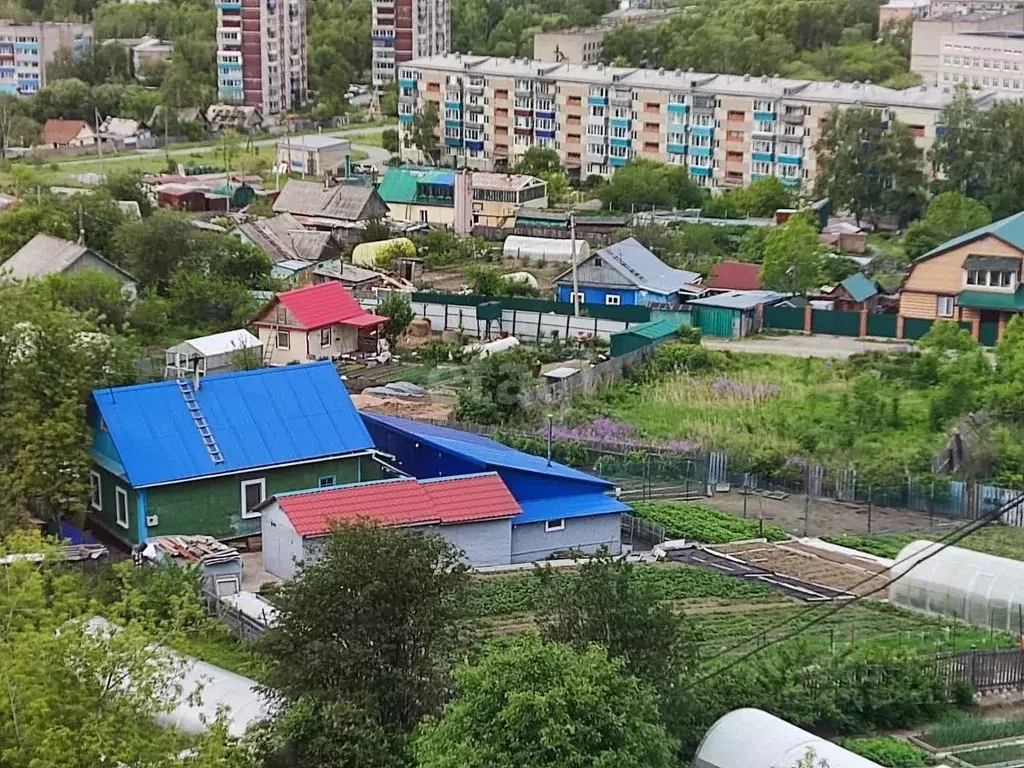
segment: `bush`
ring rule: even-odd
[[[634,503],[634,510],[642,518],[665,526],[671,537],[690,539],[706,543],[726,543],[760,537],[758,520],[745,519],[692,502],[651,501]],[[778,526],[763,525],[763,536],[770,541],[782,541],[791,537]]]
[[[926,754],[907,742],[893,736],[881,736],[879,737],[847,739],[842,742],[842,746],[887,768],[921,768],[926,765]]]

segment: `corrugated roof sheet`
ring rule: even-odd
[[[921,256],[915,261],[920,261],[985,236],[992,235],[1019,249],[1024,251],[1024,210],[1016,214],[971,231],[947,241]]]
[[[867,278],[863,273],[858,272],[846,278],[840,283],[855,302],[863,302],[880,293],[875,283]]]
[[[735,309],[750,309],[762,304],[771,304],[784,298],[783,294],[772,291],[759,290],[757,291],[732,291],[689,301],[688,305],[705,306],[711,306]]]
[[[169,351],[184,345],[189,345],[196,349],[200,354],[207,357],[215,355],[226,354],[234,351],[259,347],[261,343],[258,338],[244,329],[239,329],[186,340],[180,344],[169,348]]]
[[[679,322],[667,320],[662,320],[658,321],[652,321],[631,326],[612,335],[626,334],[637,335],[647,339],[656,340],[668,337],[677,333],[681,324]]]
[[[761,288],[760,274],[760,265],[727,260],[719,263],[710,270],[709,279],[705,284],[707,288],[727,290],[757,290]]]
[[[73,242],[39,233],[7,260],[0,264],[0,273],[7,272],[15,279],[26,279],[64,272],[84,255],[91,252],[93,256],[106,264],[121,275],[125,281],[134,281],[133,277],[122,269],[88,248]]]
[[[535,177],[522,174],[505,174],[489,172],[477,171],[472,173],[472,180],[471,184],[473,189],[482,189],[500,191],[516,191],[543,183],[543,181]]]
[[[548,464],[545,458],[524,453],[485,437],[445,427],[441,427],[399,418],[363,412],[361,416],[366,423],[378,425],[404,433],[456,455],[487,470],[502,467],[586,483],[601,491],[615,488],[613,483],[556,462]]]
[[[132,485],[141,487],[373,449],[372,441],[332,363],[322,362],[205,377],[195,397],[225,461],[213,463],[177,383],[170,381],[93,391],[92,396]]]
[[[411,173],[397,168],[391,168],[386,173],[378,189],[378,193],[385,202],[392,203],[411,203],[416,196],[417,180]]]
[[[521,512],[520,507],[498,475],[493,473],[422,480],[402,478],[323,489],[314,489],[279,495],[276,500],[298,534],[302,536],[319,536],[328,533],[335,524],[367,519],[382,525],[409,525],[435,523],[451,524],[514,517]]]
[[[339,185],[325,189],[322,183],[292,180],[288,181],[273,205],[275,213],[287,212],[297,215],[316,217],[323,217],[348,221],[356,221],[367,218],[386,215],[387,209],[374,188],[354,185]]]
[[[514,526],[562,518],[571,518],[595,515],[629,513],[631,508],[619,500],[597,491],[594,492],[567,496],[553,496],[521,501],[523,512],[513,520]]]
[[[369,315],[339,282],[332,281],[277,294],[276,300],[285,306],[306,330],[313,330]],[[257,324],[267,324],[261,318],[271,309],[273,305],[262,312]]]
[[[1004,293],[982,290],[963,290],[957,298],[957,303],[961,306],[979,309],[986,309],[1010,311],[1024,311],[1024,285],[1012,293]]]
[[[593,253],[588,261],[592,262],[595,258],[600,257],[623,277],[638,288],[662,294],[673,294],[686,285],[700,283],[702,277],[699,273],[676,269],[667,265],[637,240],[631,237]],[[571,272],[571,268],[557,276],[556,281],[560,281]]]

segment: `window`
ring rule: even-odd
[[[115,487],[116,522],[119,526],[127,529],[129,525],[128,500],[128,494],[126,490],[120,487]]]
[[[317,488],[325,488],[335,486],[337,482],[337,479],[335,475],[329,475],[327,476],[319,477],[317,483]]]
[[[290,349],[290,333],[286,331],[279,331],[277,334],[277,345],[279,348],[287,350]]]
[[[241,481],[241,515],[243,519],[259,517],[260,513],[253,510],[265,501],[265,478],[258,478],[260,479]]]
[[[545,522],[545,532],[556,532],[565,530],[565,519],[549,520]]]
[[[321,329],[320,334],[320,343],[321,347],[327,347],[331,345],[332,341],[331,328],[327,328],[325,329]]]
[[[101,477],[96,471],[90,471],[90,506],[97,511],[102,511],[102,484]]]
[[[950,296],[937,296],[937,315],[940,317],[952,317],[954,312],[954,297]]]
[[[425,209],[421,209],[419,213],[420,223],[428,223],[428,211]]]
[[[585,303],[585,295],[581,292],[575,293],[569,292],[569,302],[574,304],[578,302],[581,305]]]
[[[609,294],[605,296],[605,304],[608,306],[619,306],[621,303],[621,296],[613,294]]]

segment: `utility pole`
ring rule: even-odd
[[[85,246],[85,238],[84,215],[83,207],[82,207],[81,202],[78,206],[77,219],[78,217],[78,239],[77,244],[81,246]]]
[[[549,413],[547,416],[548,425],[547,440],[547,465],[551,467],[552,460],[553,415]]]
[[[570,235],[571,253],[572,275],[572,288],[573,294],[572,299],[574,316],[578,317],[580,313],[579,289],[578,284],[577,269],[576,246],[575,217],[574,213],[569,214]]]
[[[102,174],[104,173],[103,164],[102,141],[102,136],[100,133],[100,118],[98,108],[94,108],[94,120],[96,124],[96,138],[100,172]]]

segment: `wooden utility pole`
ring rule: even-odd
[[[576,242],[575,221],[575,214],[570,212],[569,216],[572,272],[572,288],[573,294],[572,299],[574,316],[578,318],[580,311],[579,290],[577,272]]]

